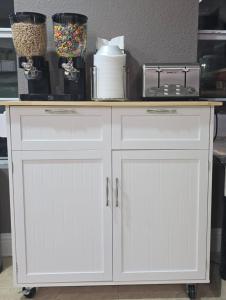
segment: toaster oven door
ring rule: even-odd
[[[179,85],[183,87],[185,87],[185,73],[183,69],[181,68],[161,68],[160,71],[160,87],[168,85]]]

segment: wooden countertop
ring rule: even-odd
[[[0,101],[0,106],[52,106],[85,107],[186,107],[197,106],[201,107],[212,106],[222,106],[223,104],[222,102],[210,101],[153,101],[125,101],[20,101]]]

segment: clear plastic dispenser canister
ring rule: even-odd
[[[19,12],[9,15],[10,19],[14,46],[19,57],[25,57],[28,59],[39,56],[40,57],[45,56],[46,52],[47,45],[46,30],[46,16],[38,13],[28,12]]]
[[[56,47],[56,51],[59,57],[67,58],[84,57],[86,51],[87,39],[87,22],[88,18],[85,15],[68,13],[61,13],[53,15],[54,39]]]
[[[23,69],[25,78],[27,79],[28,89],[28,94],[20,94],[20,100],[48,100],[51,91],[49,71],[49,65],[46,59],[47,45],[46,20],[46,16],[42,14],[33,12],[18,12],[10,14],[9,18],[10,18],[13,41],[16,52],[18,56],[18,64],[19,68]]]
[[[97,44],[97,52],[94,56],[94,66],[92,69],[92,100],[125,100],[127,96],[126,89],[127,84],[126,59],[126,55],[124,52],[124,37],[118,37],[109,41],[102,39],[98,39]]]
[[[59,13],[52,16],[54,33],[54,39],[56,47],[56,51],[59,57],[59,62],[58,67],[64,71],[64,90],[65,100],[86,100],[86,70],[85,55],[87,43],[87,25],[88,17],[84,15],[73,13]]]

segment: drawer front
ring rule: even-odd
[[[17,107],[12,107],[10,110],[11,125],[12,145],[12,150],[63,150],[86,149],[102,149],[111,146],[111,108],[73,108],[64,107],[48,108],[40,107],[33,108],[27,107],[23,108]]]
[[[113,125],[112,136],[113,149],[209,149],[210,108],[180,108],[176,107],[174,108],[113,108],[112,117]]]

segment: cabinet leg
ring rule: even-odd
[[[190,300],[198,298],[197,297],[197,288],[195,284],[189,284],[186,286],[187,296],[188,296]]]

